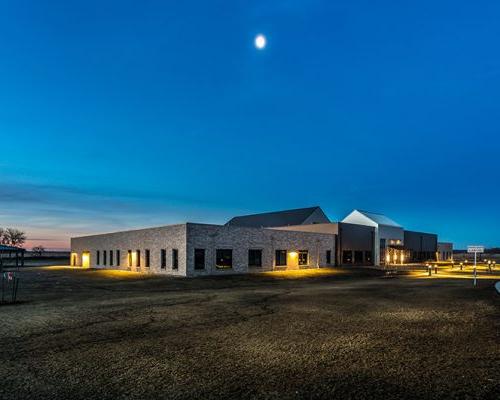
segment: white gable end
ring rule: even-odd
[[[362,213],[357,210],[353,210],[350,214],[343,219],[342,222],[356,224],[368,226],[378,227],[378,224],[374,221],[369,218]]]

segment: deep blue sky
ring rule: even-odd
[[[0,1],[0,226],[17,226],[27,230],[32,242],[66,248],[68,236],[184,221],[223,222],[237,214],[315,205],[321,205],[332,219],[340,219],[355,207],[384,213],[410,229],[438,232],[441,240],[453,240],[458,248],[471,243],[500,246],[499,170],[500,126],[500,1],[415,1],[236,1],[11,1]],[[258,32],[267,35],[268,45],[264,51],[255,50],[252,39]]]

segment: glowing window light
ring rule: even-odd
[[[82,267],[89,267],[90,265],[90,256],[89,252],[83,252],[82,255]]]

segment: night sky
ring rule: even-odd
[[[68,248],[70,236],[189,221],[223,223],[233,215],[320,205],[332,220],[339,220],[355,208],[383,213],[409,229],[437,232],[441,240],[454,242],[459,249],[468,244],[500,245],[499,171],[500,125],[500,1],[448,1],[422,0],[417,2],[288,0],[216,1],[15,1],[0,1],[0,226],[22,228],[29,235],[28,247],[41,243],[49,248]],[[267,48],[256,50],[253,39],[261,32],[267,37]]]

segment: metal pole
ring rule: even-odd
[[[474,286],[478,285],[477,284],[477,273],[476,268],[477,260],[477,256],[476,258],[477,253],[475,251],[474,253],[474,269],[473,273],[474,277]]]

